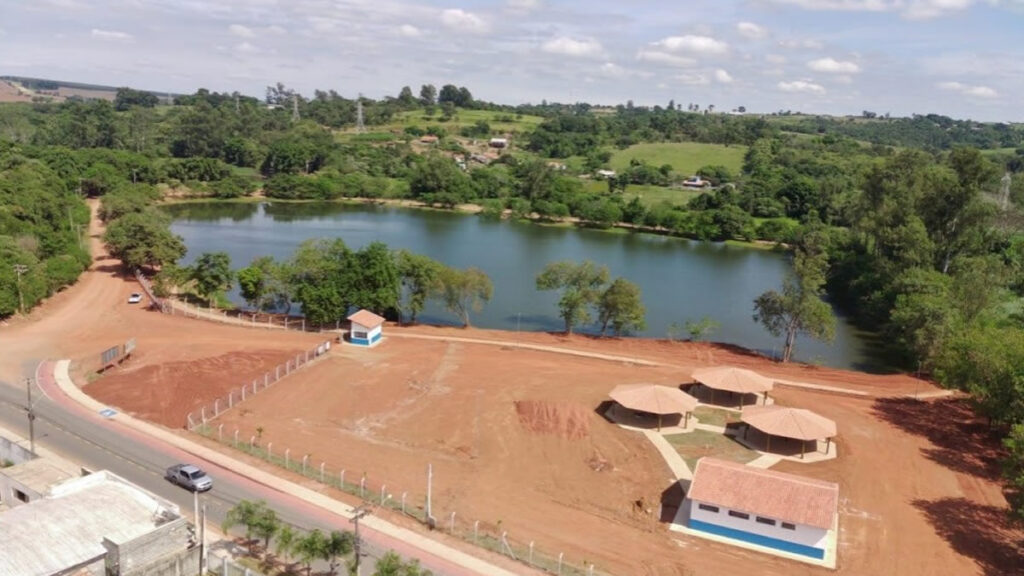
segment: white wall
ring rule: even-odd
[[[362,325],[352,322],[351,325],[350,336],[354,336],[356,332],[366,332],[366,338],[372,341],[374,337],[382,332],[382,325],[379,325],[372,329],[370,329]]]
[[[776,525],[772,526],[756,522],[756,515],[750,514],[749,520],[733,517],[728,514],[729,509],[719,506],[719,512],[715,513],[700,509],[698,501],[691,501],[690,518],[696,520],[725,527],[821,549],[825,549],[828,531],[820,528],[797,524],[795,530],[783,529],[778,518]]]

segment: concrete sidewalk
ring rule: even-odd
[[[220,452],[200,445],[160,427],[119,412],[110,418],[138,432],[203,459],[251,480],[292,496],[316,507],[349,519],[353,518],[353,508],[346,504],[237,460]],[[482,575],[513,576],[517,574],[476,557],[450,547],[407,529],[399,527],[377,517],[371,516],[362,519],[362,525],[408,544],[419,550],[446,560],[458,566]],[[100,412],[108,407],[87,395],[76,386],[69,375],[70,360],[60,360],[55,364],[54,375],[56,384],[68,397],[89,410]]]

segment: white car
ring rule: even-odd
[[[128,302],[129,304],[133,304],[140,303],[142,299],[142,294],[138,293],[133,293],[128,297]]]

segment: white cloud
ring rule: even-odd
[[[600,74],[606,77],[613,78],[622,78],[629,75],[630,71],[612,62],[604,62],[599,69]]]
[[[830,57],[827,57],[807,62],[807,67],[814,71],[833,74],[855,74],[860,72],[861,68],[857,63],[850,61],[840,61]]]
[[[940,89],[956,92],[969,96],[989,99],[994,98],[998,98],[999,95],[997,91],[987,86],[979,85],[971,85],[953,81],[942,82],[937,85]]]
[[[246,26],[238,24],[233,24],[228,27],[229,32],[234,35],[243,38],[253,38],[257,35],[252,29]]]
[[[765,60],[770,63],[778,65],[785,64],[787,61],[786,57],[776,54],[769,54],[765,56]]]
[[[93,28],[91,31],[91,37],[103,40],[122,41],[131,41],[135,38],[130,34],[124,32],[118,31],[105,30]]]
[[[506,4],[510,10],[517,12],[529,12],[539,7],[541,2],[538,0],[507,0]]]
[[[724,69],[717,69],[714,74],[715,80],[720,83],[732,83],[733,79],[731,75]]]
[[[600,43],[592,39],[584,39],[578,40],[563,36],[551,39],[542,45],[542,50],[548,53],[574,57],[592,57],[602,55],[603,49]]]
[[[422,34],[420,30],[416,27],[412,25],[408,24],[402,24],[398,29],[398,33],[402,36],[410,38],[418,37]]]
[[[708,85],[710,82],[707,76],[703,74],[681,74],[676,77],[680,82],[686,85]]]
[[[698,54],[715,55],[719,55],[728,52],[728,44],[722,41],[717,40],[708,36],[688,35],[682,36],[674,36],[665,38],[654,43],[653,45],[673,52],[686,52]]]
[[[460,9],[447,9],[441,12],[441,22],[447,27],[459,31],[477,34],[484,33],[489,30],[489,26],[486,21],[474,14]]]
[[[637,60],[678,67],[689,67],[696,65],[696,60],[693,58],[671,54],[662,51],[641,49],[636,56]]]
[[[802,80],[788,82],[782,81],[777,84],[777,88],[785,92],[798,93],[806,93],[818,95],[822,95],[826,93],[826,91],[824,87],[813,82]]]
[[[767,30],[763,27],[757,24],[749,22],[739,22],[737,25],[737,30],[739,34],[747,38],[754,39],[759,39],[767,36]]]
[[[819,11],[876,12],[888,12],[897,13],[908,19],[928,19],[942,16],[964,10],[979,2],[981,0],[768,0],[776,4],[789,5],[808,10]],[[1010,5],[1014,4],[1016,0],[1005,1],[995,0],[988,0],[988,4],[997,5],[1001,4]]]
[[[824,47],[823,43],[819,41],[811,39],[783,39],[778,42],[779,47],[790,49],[815,50],[819,50]]]
[[[240,43],[235,45],[234,48],[235,52],[239,53],[248,54],[255,54],[260,52],[259,48],[247,41],[244,41]]]

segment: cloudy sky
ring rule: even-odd
[[[0,0],[0,73],[191,93],[198,87],[262,96],[266,85],[280,81],[309,95],[314,88],[378,97],[424,83],[465,85],[478,97],[502,103],[581,100],[616,104],[631,99],[638,104],[697,103],[727,110],[742,105],[758,113],[786,109],[835,114],[858,113],[864,109],[897,115],[932,112],[982,120],[1024,121],[1024,0],[427,0]]]

